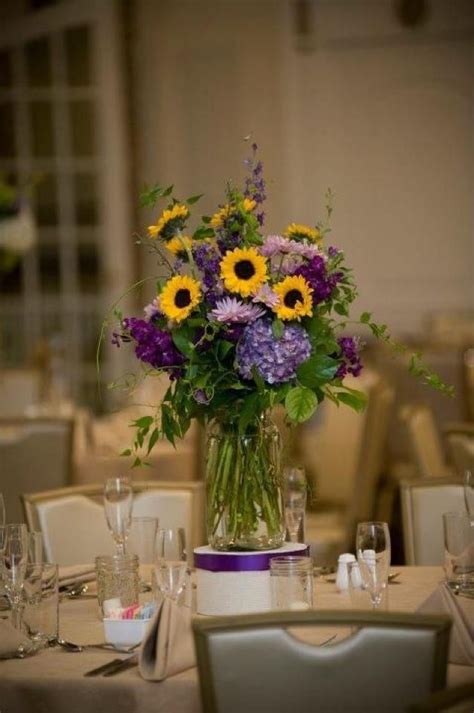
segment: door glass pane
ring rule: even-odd
[[[33,196],[35,208],[35,214],[36,220],[39,226],[52,226],[57,225],[58,221],[57,188],[57,179],[55,175],[51,174],[42,174],[37,179],[33,192]]]
[[[12,77],[11,56],[10,52],[6,51],[0,51],[0,88],[10,88],[12,85]]]
[[[86,86],[92,84],[91,59],[91,30],[86,26],[69,29],[65,33],[66,68],[67,76],[67,83],[71,86]]]
[[[53,116],[52,103],[44,101],[35,101],[29,103],[29,111],[31,131],[31,148],[33,157],[49,157],[54,155],[54,141]]]
[[[100,272],[100,268],[98,251],[96,245],[91,243],[80,243],[78,246],[78,270],[79,288],[82,293],[90,293],[97,292],[99,288]]]
[[[15,137],[14,108],[12,103],[2,103],[0,106],[0,157],[7,158],[11,158],[15,156],[16,152],[15,148],[16,144]]]
[[[97,183],[95,174],[82,172],[74,176],[75,215],[76,223],[80,226],[86,226],[97,225],[99,221],[98,217],[97,192]]]
[[[27,82],[32,87],[50,86],[51,82],[51,78],[52,74],[51,69],[50,45],[47,37],[43,37],[32,41],[27,44],[25,49],[26,53],[26,64]]]
[[[92,102],[85,100],[71,101],[69,107],[71,130],[72,154],[77,157],[86,156],[92,156],[95,152],[94,129],[94,112]]]
[[[60,259],[58,246],[53,243],[43,243],[38,246],[38,258],[40,283],[42,292],[47,293],[55,293],[60,291]]]

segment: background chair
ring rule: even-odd
[[[471,434],[453,433],[447,437],[450,453],[456,471],[461,477],[466,469],[474,472],[474,432]]]
[[[405,711],[408,705],[417,702],[445,685],[450,622],[448,617],[341,611],[335,612],[287,612],[227,618],[198,619],[193,622],[203,708],[205,713],[275,713],[306,713],[316,710],[320,713],[355,711],[370,713]],[[320,647],[299,641],[288,631],[288,627],[329,625],[358,627],[356,633],[335,645]]]
[[[451,479],[427,479],[409,480],[401,483],[401,498],[403,537],[406,565],[442,565],[444,561],[444,546],[442,514],[448,511],[465,511],[464,494],[462,483]]]
[[[112,554],[114,550],[112,538],[107,528],[102,501],[103,485],[73,487],[33,494],[27,494],[22,497],[28,528],[42,531],[47,559],[62,565],[83,564],[93,562],[97,554]],[[188,557],[192,558],[193,548],[205,542],[204,506],[205,496],[204,483],[198,482],[182,483],[155,481],[133,482],[134,496],[133,516],[158,516],[161,527],[185,527]]]
[[[71,482],[72,462],[73,421],[66,419],[18,419],[18,420],[0,420],[0,491],[4,494],[8,522],[18,522],[23,520],[20,498],[20,493],[40,491],[45,489],[63,487]]]
[[[430,478],[435,477],[448,477],[452,474],[452,470],[447,463],[440,434],[437,428],[433,413],[429,407],[419,404],[405,406],[400,412],[400,416],[405,425],[409,441],[412,457],[418,476]]]
[[[369,372],[359,379],[346,379],[347,385],[365,391],[368,399],[367,407],[363,413],[357,413],[346,407],[338,407],[330,401],[326,402],[319,422],[303,430],[301,441],[301,455],[317,500],[316,512],[308,512],[306,516],[306,540],[311,544],[313,555],[319,564],[328,563],[352,541],[355,523],[372,518],[377,494],[378,481],[383,469],[386,442],[394,395],[393,389],[375,372]]]

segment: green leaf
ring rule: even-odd
[[[162,428],[165,435],[168,440],[174,447],[175,443],[175,437],[176,433],[175,422],[172,413],[171,409],[166,405],[162,405]]]
[[[284,325],[283,321],[277,318],[273,320],[272,325],[272,329],[273,335],[276,339],[280,339],[282,337],[284,330]]]
[[[134,461],[131,467],[133,468],[140,467],[142,464],[142,460],[137,456]]]
[[[348,311],[347,306],[343,303],[337,303],[335,304],[334,305],[334,309],[336,313],[342,316],[348,316]]]
[[[199,195],[195,195],[187,199],[186,202],[187,204],[192,205],[196,203],[204,194],[197,194]]]
[[[172,332],[172,338],[175,345],[179,350],[183,354],[190,359],[193,356],[194,346],[190,338],[190,331],[185,324],[182,328],[177,329]]]
[[[307,387],[314,388],[330,381],[334,378],[338,368],[338,362],[334,359],[326,355],[315,355],[300,365],[297,370],[297,376],[300,383]]]
[[[221,360],[225,358],[229,352],[231,350],[235,347],[233,343],[226,340],[223,340],[218,342],[218,353],[219,357]]]
[[[202,227],[197,229],[193,235],[193,240],[202,240],[209,237],[213,237],[214,235],[214,230],[210,228]]]
[[[260,373],[255,365],[253,365],[251,369],[252,375],[255,382],[257,386],[259,393],[261,393],[265,391],[265,384],[264,380],[260,374]]]
[[[259,400],[259,393],[253,392],[247,396],[244,400],[241,410],[239,418],[239,428],[240,432],[244,432],[246,428],[256,417],[259,412],[258,404]]]
[[[141,429],[146,429],[150,427],[154,420],[152,416],[143,416],[133,422],[133,425]]]
[[[285,399],[285,405],[289,419],[296,423],[300,423],[309,419],[314,412],[318,404],[317,398],[311,389],[304,386],[298,386],[291,389],[288,393]]]
[[[370,322],[372,316],[370,312],[363,312],[360,316],[359,321],[366,324]]]
[[[154,446],[159,439],[160,435],[159,429],[155,428],[152,432],[150,437],[149,439],[148,446],[147,455],[149,455]]]
[[[132,452],[130,448],[129,448],[127,449],[126,449],[120,453],[120,456],[130,456]]]
[[[365,408],[367,403],[367,397],[365,393],[351,389],[351,392],[337,392],[337,399],[341,402],[349,406],[358,412],[362,412]]]

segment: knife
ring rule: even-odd
[[[111,668],[115,668],[115,666],[124,662],[124,660],[116,658],[112,660],[107,663],[88,671],[83,675],[86,677],[90,677],[97,676],[105,672]]]
[[[109,667],[102,675],[106,677],[114,676],[137,665],[138,665],[138,654],[133,654],[133,655],[124,660],[122,660],[114,666]]]

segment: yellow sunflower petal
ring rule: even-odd
[[[220,264],[220,273],[226,289],[231,292],[240,294],[243,298],[256,293],[268,278],[267,273],[267,265],[266,260],[263,256],[259,255],[255,248],[237,248],[232,251],[227,251]]]
[[[293,223],[290,224],[285,232],[286,236],[291,239],[306,239],[312,242],[317,242],[321,240],[321,234],[319,230],[302,224]]]
[[[176,275],[167,282],[160,295],[160,310],[170,319],[180,322],[188,317],[201,300],[202,295],[200,285],[197,281],[190,277],[185,275],[184,276]]]
[[[273,310],[280,319],[285,321],[290,320],[299,320],[305,316],[312,316],[313,312],[312,294],[313,290],[302,276],[290,276],[273,286],[273,290],[277,295],[279,299]]]
[[[166,243],[166,248],[174,255],[178,255],[181,253],[186,253],[186,249],[191,249],[192,244],[192,240],[187,236],[175,236]]]
[[[183,229],[185,220],[189,217],[189,210],[186,205],[177,203],[170,208],[164,210],[156,224],[148,227],[148,232],[150,237],[155,238],[161,237],[162,234],[171,221],[179,221],[180,224],[176,226],[176,230]]]

